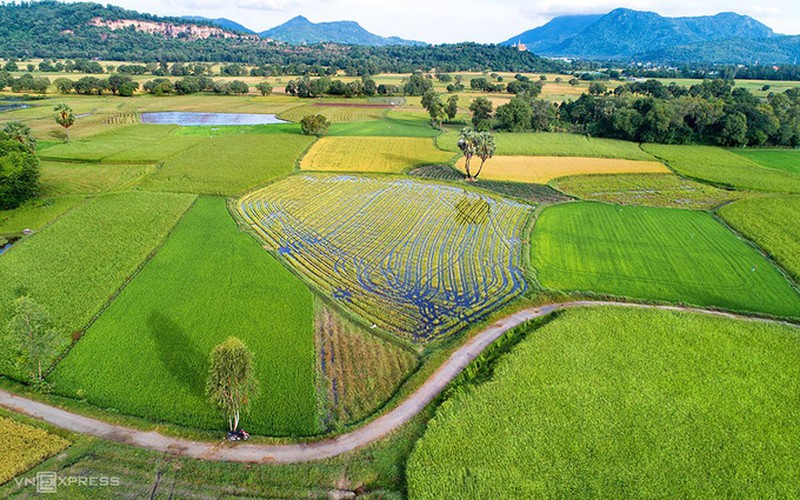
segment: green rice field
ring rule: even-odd
[[[595,138],[575,134],[549,133],[496,133],[497,155],[508,156],[566,156],[654,161],[653,156],[647,152],[642,151],[636,143],[611,139]],[[453,152],[459,152],[456,144],[459,137],[457,133],[449,133],[437,137],[437,144],[442,149]]]
[[[722,207],[719,212],[722,218],[738,231],[751,239],[767,252],[795,278],[793,279],[800,281],[800,227],[797,223],[797,218],[800,213],[800,197],[795,196],[791,197],[781,197],[744,200]]]
[[[79,332],[122,284],[163,240],[195,198],[191,195],[148,193],[124,193],[98,197],[70,211],[53,224],[17,243],[0,257],[0,324],[8,324],[13,300],[20,294],[28,294],[49,309],[57,329],[66,345],[74,332]],[[7,375],[16,373],[7,365],[13,354],[4,349],[0,353],[0,372]]]
[[[599,498],[792,497],[800,496],[800,424],[797,419],[800,345],[797,328],[679,313],[610,307],[566,311],[547,325],[535,330],[498,363],[489,381],[464,387],[440,407],[408,461],[408,497],[422,499],[469,498]]]
[[[733,151],[739,155],[755,162],[764,167],[776,169],[798,174],[800,174],[800,150],[776,149],[742,149]]]
[[[73,397],[81,393],[91,404],[158,421],[164,421],[202,429],[223,430],[225,422],[206,401],[204,390],[210,349],[233,334],[243,340],[254,353],[261,390],[246,419],[248,431],[269,435],[306,435],[318,432],[315,390],[314,317],[312,294],[303,283],[260,247],[253,237],[240,231],[226,209],[224,199],[201,197],[182,219],[166,243],[86,333],[84,337],[57,368],[52,378],[59,392]]]
[[[536,223],[531,244],[531,264],[538,280],[544,287],[567,291],[582,291],[648,300],[676,302],[705,307],[715,307],[737,311],[800,318],[800,295],[780,272],[754,248],[741,240],[707,213],[660,208],[627,207],[588,202],[578,202],[545,208]]]
[[[664,161],[679,174],[695,179],[733,188],[775,192],[800,193],[800,173],[772,168],[767,168],[749,158],[721,148],[706,146],[684,146],[645,144],[643,149]]]

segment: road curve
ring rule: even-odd
[[[231,444],[224,442],[198,442],[165,436],[153,431],[144,431],[113,424],[89,417],[80,415],[36,401],[18,396],[0,389],[0,406],[47,422],[55,426],[74,432],[149,449],[202,460],[256,463],[275,463],[286,464],[306,462],[330,458],[360,448],[383,438],[415,417],[453,381],[467,365],[480,355],[488,346],[510,329],[531,320],[563,309],[588,306],[616,306],[694,312],[731,318],[778,323],[782,322],[708,310],[671,306],[662,306],[596,301],[575,301],[524,309],[495,322],[470,339],[453,353],[417,390],[396,407],[360,428],[346,434],[314,442],[275,445],[261,444]]]

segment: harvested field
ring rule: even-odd
[[[490,180],[535,183],[543,184],[553,179],[568,176],[584,174],[662,173],[669,173],[668,169],[661,163],[653,161],[638,161],[619,159],[564,157],[496,156],[486,162],[479,178]],[[470,167],[474,175],[477,171],[480,161],[473,159]],[[459,170],[464,171],[465,159],[461,158],[457,164]]]

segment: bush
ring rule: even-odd
[[[39,169],[39,162],[37,157],[33,154],[22,144],[16,141],[7,139],[0,139],[0,210],[14,209],[38,193]]]
[[[301,128],[304,134],[309,135],[324,136],[327,132],[330,124],[325,116],[317,114],[318,115],[309,115],[301,119]]]

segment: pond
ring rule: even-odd
[[[185,126],[226,126],[249,125],[278,124],[287,122],[279,119],[273,114],[256,114],[222,113],[184,112],[150,112],[141,114],[141,121],[145,124],[171,124]]]

